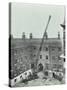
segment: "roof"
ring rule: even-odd
[[[26,38],[27,39],[17,38],[13,38],[15,39],[11,39],[11,46],[19,47],[23,47],[24,45],[24,47],[30,45],[35,45],[33,46],[37,45],[41,45],[40,44],[42,40],[41,38],[34,38],[30,39]],[[62,44],[62,43],[61,39],[55,38],[46,38],[48,39],[44,39],[44,43],[45,45],[54,46],[61,46]]]

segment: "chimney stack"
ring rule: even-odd
[[[60,33],[58,31],[58,39],[60,39]]]
[[[33,37],[31,32],[29,38],[32,39]]]
[[[25,39],[25,32],[23,32],[22,37],[22,39]]]

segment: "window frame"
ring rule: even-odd
[[[46,59],[48,60],[48,55],[46,55]]]
[[[42,59],[42,55],[40,55],[40,59]]]

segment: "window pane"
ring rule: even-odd
[[[48,48],[46,46],[46,51],[48,51]]]
[[[46,59],[48,59],[48,55],[46,55]]]
[[[16,82],[18,80],[16,79],[13,81]]]
[[[40,59],[42,59],[42,55],[40,55]]]
[[[58,51],[61,51],[61,47],[60,48],[59,46]]]

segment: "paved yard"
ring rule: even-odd
[[[34,86],[38,86],[51,85],[55,85],[64,84],[64,81],[66,80],[60,81],[54,78],[49,79],[49,78],[47,79],[43,79],[44,76],[43,72],[39,72],[41,73],[38,73],[38,77],[40,78],[33,80],[29,81],[25,83],[23,83],[21,82],[16,84],[15,87],[23,87]]]
[[[61,84],[63,83],[55,79],[50,80],[50,79],[45,80],[47,79],[36,79],[34,80],[28,81],[28,82],[24,84],[24,83],[21,82],[15,85],[17,87],[24,87],[33,86],[37,86],[50,85],[56,85]]]

